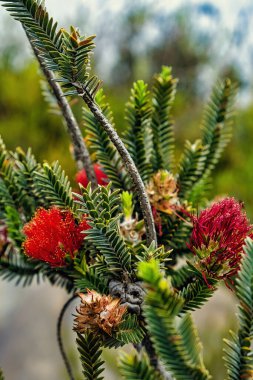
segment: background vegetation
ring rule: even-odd
[[[221,65],[218,61],[215,70],[209,71],[215,63],[215,56],[219,54],[219,45],[215,46],[209,35],[196,28],[194,16],[208,15],[210,19],[217,17],[216,21],[220,27],[221,22],[211,6],[199,9],[200,14],[195,14],[190,7],[182,8],[163,17],[161,13],[152,14],[150,7],[141,4],[127,8],[121,17],[121,31],[117,36],[113,35],[111,29],[105,30],[99,22],[95,27],[98,35],[98,47],[94,57],[98,72],[105,76],[105,88],[114,113],[118,130],[124,130],[124,104],[129,96],[132,82],[140,78],[150,82],[153,74],[164,64],[173,66],[173,74],[179,78],[178,91],[174,110],[177,138],[183,144],[185,138],[192,139],[198,135],[204,101],[207,97],[213,83],[218,77],[231,76],[239,85],[238,107],[235,114],[235,125],[233,139],[215,174],[215,185],[212,194],[230,194],[244,201],[249,215],[253,218],[253,201],[251,193],[253,154],[251,147],[253,139],[252,118],[253,114],[252,103],[251,77],[245,83],[245,71],[231,58],[231,62]],[[24,54],[24,50],[29,51],[29,47],[25,40],[20,42],[14,33],[1,47],[0,70],[0,133],[10,148],[20,145],[25,149],[31,145],[35,154],[42,160],[46,159],[50,161],[58,159],[72,179],[75,171],[71,158],[67,135],[62,127],[60,118],[50,113],[41,93],[40,75],[36,64]],[[109,46],[109,54],[111,45],[117,51],[117,55],[112,62],[108,62],[108,68],[104,67],[103,60]],[[159,38],[150,43],[148,30],[152,22],[155,26],[159,23]],[[80,105],[77,101],[73,106],[76,113],[80,116]],[[8,21],[5,21],[3,36],[8,35]],[[84,21],[81,13],[77,22],[82,27]],[[112,19],[112,15],[108,14],[107,26]],[[247,104],[242,105],[246,92]],[[115,21],[116,28],[120,21]],[[180,155],[180,145],[177,153]],[[237,35],[241,33],[239,28]],[[110,44],[106,43],[109,38]]]

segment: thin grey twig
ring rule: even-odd
[[[155,226],[151,208],[146,192],[145,187],[139,173],[133,160],[125,146],[122,141],[113,127],[107,119],[103,114],[101,110],[94,101],[88,92],[77,84],[73,84],[76,88],[79,94],[83,99],[93,114],[99,122],[108,135],[110,139],[118,151],[132,180],[138,195],[139,200],[143,214],[144,221],[146,229],[147,237],[147,244],[150,245],[154,241],[157,246],[157,240]]]
[[[68,374],[70,379],[71,380],[75,380],[74,377],[71,366],[68,359],[63,346],[62,335],[61,333],[62,323],[65,312],[70,304],[77,296],[75,295],[73,295],[63,306],[61,310],[60,314],[58,318],[57,325],[57,340],[60,352],[64,363]]]
[[[85,168],[88,180],[91,182],[93,188],[97,187],[97,180],[91,160],[88,150],[86,146],[80,129],[74,115],[68,102],[64,96],[63,92],[59,84],[55,81],[55,77],[52,71],[48,70],[41,57],[38,49],[34,45],[33,41],[28,32],[26,32],[32,48],[35,55],[40,65],[42,71],[56,99],[62,114],[67,126],[67,129],[73,144],[74,157],[77,164],[78,170]]]
[[[146,352],[149,357],[151,365],[161,374],[164,379],[165,380],[173,380],[172,376],[168,373],[158,360],[157,356],[152,343],[148,334],[147,332],[142,342],[142,346],[145,348]]]

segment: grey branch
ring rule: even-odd
[[[144,347],[145,347],[146,352],[149,357],[151,365],[161,374],[164,379],[165,380],[174,380],[171,375],[167,372],[166,371],[162,364],[160,363],[158,359],[152,343],[149,336],[148,332],[146,332],[146,334],[143,340],[141,345]]]
[[[125,146],[115,130],[104,115],[101,110],[96,104],[88,92],[77,84],[73,84],[77,90],[79,94],[83,99],[93,114],[99,122],[108,135],[110,139],[118,151],[123,161],[127,171],[132,180],[136,190],[142,211],[147,235],[147,244],[150,245],[154,241],[157,247],[157,240],[155,226],[151,208],[146,192],[145,187],[139,173],[133,160]]]
[[[48,70],[41,57],[38,50],[34,45],[31,38],[27,32],[28,38],[35,55],[40,65],[42,71],[50,86],[57,101],[63,117],[66,123],[68,132],[72,141],[73,145],[74,156],[77,166],[78,170],[85,168],[88,180],[91,182],[93,188],[97,187],[97,180],[88,150],[86,146],[80,129],[73,113],[70,107],[68,102],[64,96],[63,92],[59,84],[55,81],[55,77],[52,71]]]
[[[60,352],[67,372],[70,380],[75,380],[74,377],[72,369],[64,348],[63,344],[62,335],[62,324],[64,315],[68,307],[76,297],[78,296],[74,295],[69,299],[68,299],[66,303],[63,306],[60,312],[57,323],[57,340]]]

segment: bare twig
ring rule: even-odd
[[[65,365],[67,372],[69,376],[70,380],[75,380],[74,377],[71,366],[68,359],[63,346],[62,336],[61,331],[62,323],[65,312],[70,304],[77,296],[75,295],[73,295],[64,305],[61,310],[60,314],[58,318],[57,325],[57,340],[61,355]]]
[[[63,117],[66,123],[68,132],[71,138],[73,145],[74,156],[77,166],[78,170],[85,168],[88,180],[91,182],[93,188],[97,187],[97,180],[88,150],[83,139],[83,137],[77,122],[68,102],[64,96],[63,92],[59,84],[55,81],[55,77],[52,71],[48,70],[41,57],[39,51],[36,47],[33,42],[32,37],[31,38],[28,32],[27,35],[34,53],[40,65],[42,71],[49,85],[50,86],[57,101]]]
[[[157,246],[156,232],[151,207],[146,192],[145,187],[139,173],[133,160],[125,146],[122,141],[113,127],[107,119],[103,114],[101,110],[94,101],[88,92],[83,88],[78,85],[73,83],[77,90],[79,94],[83,99],[93,114],[99,122],[108,135],[110,139],[118,151],[132,180],[134,185],[137,192],[143,215],[147,236],[147,244],[150,245],[154,241]]]
[[[152,343],[148,334],[147,332],[141,344],[141,346],[143,346],[145,348],[146,352],[149,357],[151,365],[161,374],[164,379],[165,380],[173,380],[172,376],[168,373],[167,373],[165,369],[158,360],[157,356]],[[141,348],[139,347],[138,347],[139,349]]]

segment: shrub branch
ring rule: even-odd
[[[157,242],[155,226],[151,208],[146,192],[145,187],[138,171],[133,160],[125,146],[115,130],[109,122],[88,92],[78,84],[74,84],[79,94],[83,99],[92,113],[100,123],[103,128],[106,132],[119,153],[131,178],[136,189],[139,200],[143,214],[146,229],[147,237],[147,244],[150,245],[154,241],[157,246]]]
[[[38,61],[41,69],[48,83],[51,88],[56,99],[62,114],[67,126],[67,130],[69,134],[73,144],[74,158],[76,162],[78,170],[85,169],[88,179],[91,183],[94,189],[97,185],[97,181],[91,160],[89,153],[84,141],[82,134],[75,117],[68,102],[64,96],[63,92],[60,86],[56,81],[53,72],[48,69],[43,61],[43,58],[40,56],[39,51],[34,45],[32,39],[28,33],[26,33],[31,46],[36,58]]]

